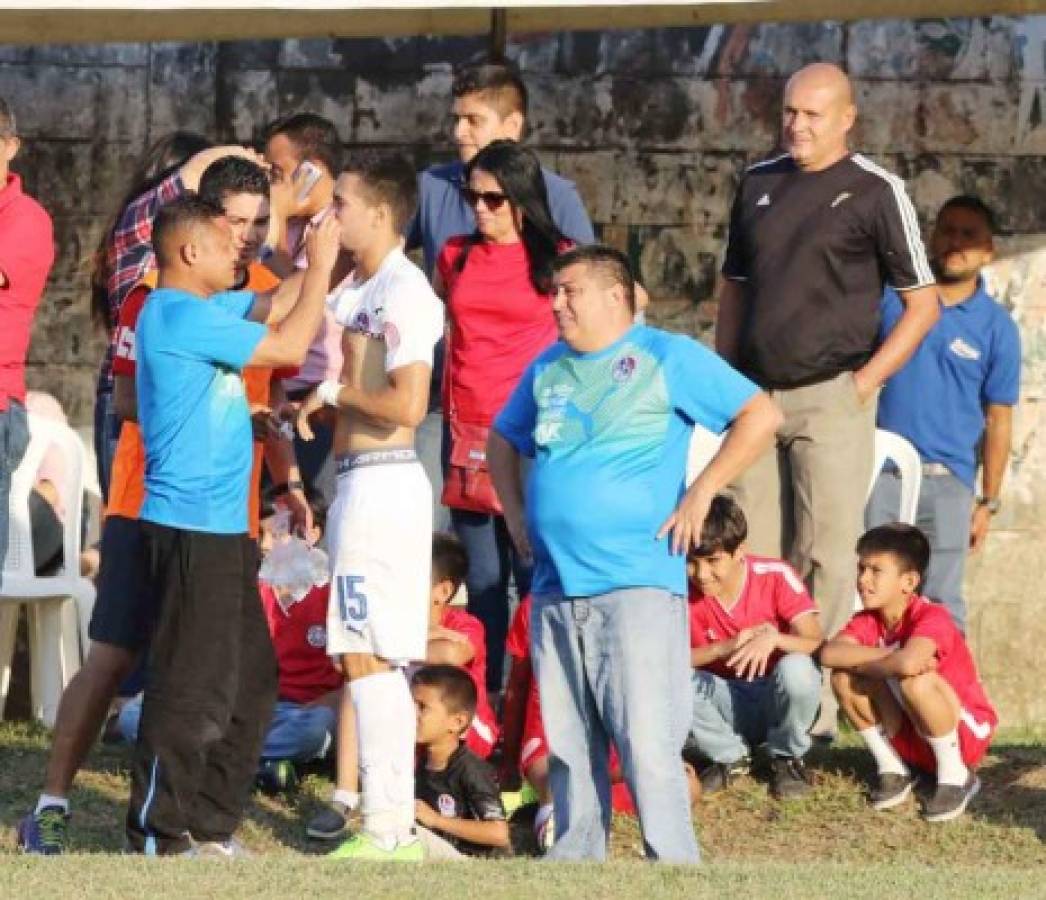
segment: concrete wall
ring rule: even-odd
[[[842,64],[855,79],[862,115],[854,144],[903,176],[925,221],[952,192],[973,190],[994,204],[1006,234],[991,283],[1021,325],[1025,346],[1024,387],[1004,507],[986,552],[970,566],[971,637],[1006,722],[1046,722],[1046,700],[1032,677],[1046,633],[1040,575],[1046,554],[1046,413],[1046,217],[1042,212],[1046,186],[1046,17],[965,19],[715,27],[518,36],[508,50],[525,72],[533,96],[529,139],[549,164],[575,179],[603,238],[631,253],[654,300],[653,317],[669,327],[707,337],[715,313],[711,298],[735,179],[748,160],[766,153],[774,144],[782,79],[806,61],[829,60]],[[175,127],[199,129],[225,139],[250,140],[275,115],[310,108],[334,119],[347,145],[401,147],[421,164],[451,155],[445,125],[452,65],[484,58],[487,42],[479,37],[0,48],[0,86],[19,116],[27,147],[16,167],[56,218],[60,256],[31,346],[30,382],[56,392],[79,424],[90,420],[94,371],[103,346],[88,322],[87,263],[135,158],[146,142]]]

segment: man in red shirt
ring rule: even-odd
[[[821,677],[812,655],[824,640],[817,609],[795,571],[783,561],[750,555],[744,545],[748,527],[740,507],[731,498],[716,496],[702,528],[701,544],[689,557],[691,657],[693,669],[694,705],[690,744],[713,762],[700,774],[704,794],[725,789],[734,775],[748,772],[750,749],[766,741],[772,764],[771,793],[782,801],[807,795],[811,784],[802,761],[812,742],[808,732],[818,711]]]
[[[0,97],[0,324],[0,475],[0,573],[7,553],[9,521],[9,498],[12,477],[28,446],[29,434],[25,406],[25,364],[33,319],[54,259],[53,231],[50,216],[35,200],[23,193],[20,176],[9,171],[9,165],[21,147],[14,116],[4,99]]]
[[[832,685],[842,708],[875,759],[879,775],[869,797],[874,809],[882,811],[902,804],[914,789],[910,766],[936,775],[936,790],[923,805],[923,818],[934,823],[958,818],[981,787],[974,769],[987,751],[998,719],[981,683],[969,649],[946,607],[917,594],[930,559],[928,538],[914,526],[896,522],[871,529],[858,540],[858,588],[863,608],[821,652],[822,663],[832,669]]]

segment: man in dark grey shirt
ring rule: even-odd
[[[773,448],[741,477],[735,492],[749,522],[749,542],[754,553],[786,557],[805,579],[821,611],[825,633],[831,637],[849,619],[854,597],[854,547],[862,529],[862,513],[872,475],[876,399],[881,385],[906,361],[938,317],[938,301],[914,212],[901,180],[848,148],[847,138],[857,116],[849,80],[838,67],[820,62],[798,71],[786,85],[782,115],[782,154],[750,167],[742,179],[732,210],[716,332],[716,350],[772,395],[786,417]],[[906,308],[897,327],[877,349],[879,302],[885,282],[897,289]],[[828,691],[814,733],[835,734],[834,704]]]

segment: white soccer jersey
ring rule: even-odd
[[[433,347],[443,335],[444,324],[443,305],[421,270],[408,259],[398,247],[389,253],[375,274],[365,281],[359,283],[353,273],[328,296],[327,303],[339,324],[349,331],[385,340],[385,371],[389,372],[415,362],[433,365]]]

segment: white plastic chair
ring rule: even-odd
[[[81,519],[87,454],[79,436],[66,425],[29,414],[30,444],[13,478],[9,503],[10,519],[8,548],[0,582],[0,720],[6,707],[20,604],[28,604],[33,716],[52,728],[62,692],[79,667],[88,644],[87,629],[96,593],[92,582],[80,575]],[[42,459],[50,446],[59,448],[67,473],[62,501],[65,512],[62,570],[52,576],[35,575],[29,513],[29,499]]]
[[[922,462],[918,452],[909,441],[897,434],[883,429],[876,429],[874,443],[874,455],[873,472],[866,496],[870,498],[876,482],[886,462],[891,461],[897,468],[901,479],[900,502],[897,521],[915,525],[922,478]]]
[[[689,446],[686,473],[686,485],[689,486],[710,462],[718,451],[724,438],[711,432],[699,425],[695,425]]]

